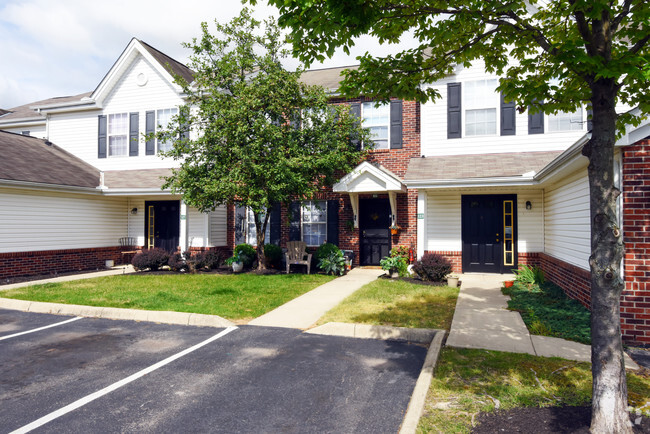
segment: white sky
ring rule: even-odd
[[[7,109],[31,102],[57,96],[73,95],[94,90],[119,56],[132,37],[136,37],[179,61],[186,63],[189,52],[180,44],[200,35],[200,22],[226,22],[238,14],[242,7],[238,0],[112,0],[108,1],[82,0],[0,0],[0,56],[2,67],[0,71],[0,108]],[[368,51],[376,53],[380,44],[365,37],[354,48],[350,57],[340,52],[322,65],[312,64],[312,68],[349,65],[357,63],[355,57]],[[259,19],[273,14],[277,17],[276,10],[262,3],[255,8],[255,17]],[[399,51],[397,47],[381,47],[382,53]]]

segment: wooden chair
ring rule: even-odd
[[[136,247],[137,241],[135,237],[123,237],[119,239],[120,246],[122,250],[121,252],[123,255],[128,254],[135,254],[141,252]]]
[[[291,241],[287,243],[287,252],[285,253],[286,265],[286,269],[287,275],[290,271],[290,265],[307,265],[307,274],[310,274],[310,269],[312,254],[306,252],[306,243],[302,241]]]

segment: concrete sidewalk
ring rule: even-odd
[[[106,270],[75,274],[42,279],[40,280],[34,280],[11,284],[5,285],[0,285],[0,291],[29,286],[50,283],[62,282],[86,279],[100,277],[133,273],[135,272],[132,265],[119,265]]]
[[[369,269],[355,268],[346,275],[324,284],[305,294],[251,321],[248,325],[280,327],[306,329],[315,323],[320,317],[347,297],[366,284],[372,282],[385,272],[380,269]]]
[[[463,274],[460,279],[462,284],[446,345],[453,347],[483,349],[530,354],[545,357],[559,357],[570,360],[591,362],[591,346],[552,337],[530,335],[519,313],[507,310],[507,302],[510,298],[501,293],[502,281],[515,279],[513,275],[475,274]],[[637,365],[625,354],[625,366],[630,369],[638,369]]]

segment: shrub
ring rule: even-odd
[[[407,266],[408,268],[407,258],[397,255],[399,256],[384,257],[380,262],[381,267],[389,273],[398,272],[400,277],[405,277],[408,275]]]
[[[413,267],[413,271],[423,280],[428,281],[443,281],[447,275],[452,272],[452,266],[450,262],[439,254],[431,253],[425,253],[419,261],[416,261]]]
[[[520,264],[518,270],[512,270],[516,276],[515,281],[525,284],[529,287],[533,285],[540,285],[545,283],[545,277],[544,272],[539,266],[535,266],[531,267],[527,265]]]
[[[237,253],[243,263],[244,267],[251,268],[257,256],[256,250],[250,245],[244,243],[236,246],[234,250],[234,254]]]
[[[391,249],[390,253],[390,257],[404,257],[407,261],[408,264],[409,252],[409,248],[405,246],[396,246]]]
[[[330,258],[331,254],[340,251],[340,249],[335,245],[331,243],[324,243],[317,248],[315,256],[317,260],[321,260],[325,258]]]
[[[282,255],[282,249],[278,246],[274,244],[266,244],[264,247],[264,254],[266,259],[266,263],[267,267],[272,268],[279,269],[281,265]]]
[[[345,259],[343,253],[340,249],[336,248],[336,251],[331,251],[328,256],[321,258],[318,263],[318,267],[322,270],[327,274],[339,275],[343,275],[345,268]]]
[[[171,255],[168,261],[168,264],[171,270],[177,272],[184,271],[188,271],[188,266],[183,256],[179,253],[175,253]]]
[[[209,250],[204,253],[204,267],[208,269],[215,269],[219,267],[223,263],[224,259],[224,255],[221,251],[217,250]]]
[[[152,271],[156,271],[168,263],[170,254],[166,251],[159,248],[155,248],[142,251],[134,256],[132,262],[133,267],[137,270],[144,270],[148,269]]]

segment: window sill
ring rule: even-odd
[[[373,149],[369,150],[369,153],[386,153],[390,152],[390,149]]]

